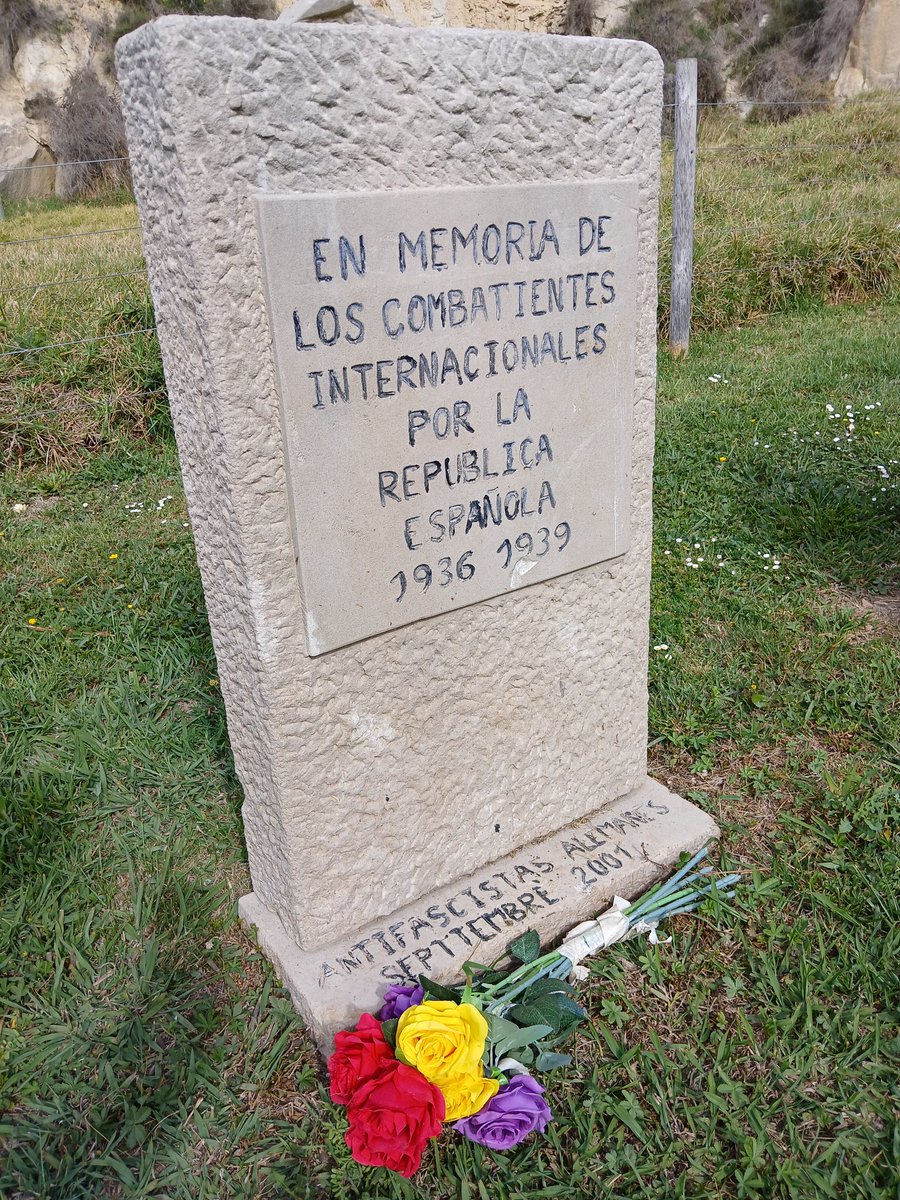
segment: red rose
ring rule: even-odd
[[[335,1035],[335,1051],[328,1061],[331,1099],[336,1103],[348,1104],[360,1085],[368,1081],[385,1065],[396,1061],[393,1050],[384,1039],[380,1022],[369,1014],[363,1014],[360,1018],[355,1031],[342,1031]]]
[[[347,1108],[349,1124],[346,1140],[355,1160],[364,1165],[386,1167],[408,1178],[417,1170],[427,1141],[439,1134],[445,1113],[445,1102],[440,1090],[415,1069],[394,1060],[393,1065],[383,1067],[380,1073],[357,1090]]]

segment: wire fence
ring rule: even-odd
[[[120,156],[118,157],[75,160],[11,166],[0,166],[0,173],[48,170],[77,166],[99,165],[128,162],[128,156]]]
[[[150,326],[140,329],[119,331],[104,335],[95,335],[85,338],[59,342],[43,344],[33,347],[19,348],[15,350],[3,352],[4,356],[15,356],[35,354],[45,351],[70,347],[104,341],[114,338],[124,338],[144,334],[155,334],[155,327]]]
[[[699,104],[693,267],[695,309],[713,303],[707,293],[740,279],[759,281],[759,287],[789,292],[801,275],[806,282],[853,269],[861,276],[899,270],[897,233],[900,228],[900,176],[896,164],[900,137],[879,137],[847,128],[845,137],[839,120],[829,124],[817,140],[807,123],[795,141],[790,122],[770,128],[766,138],[747,138],[748,127],[735,113],[768,108],[826,112],[830,102],[732,101]],[[139,246],[130,240],[141,232],[135,220],[119,223],[109,221],[112,204],[48,206],[24,202],[11,204],[8,219],[0,223],[0,359],[26,364],[42,357],[154,334],[147,274]],[[667,304],[667,266],[672,247],[670,145],[665,157],[660,230],[660,288],[662,308]],[[0,177],[68,168],[128,164],[125,156],[0,167]],[[722,118],[724,125],[710,124],[710,117]],[[79,217],[85,227],[68,228]],[[99,214],[100,228],[89,227]],[[133,211],[119,202],[121,214]]]
[[[13,239],[6,241],[0,241],[0,247],[44,243],[85,237],[110,235],[124,233],[139,232],[139,225],[134,225],[111,229],[78,231],[74,233],[45,235],[37,238]]]

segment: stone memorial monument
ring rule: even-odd
[[[170,17],[152,22],[119,42],[118,68],[157,323],[236,766],[245,792],[244,821],[253,889],[239,907],[320,1042],[377,1002],[389,983],[421,974],[448,981],[468,957],[487,962],[528,925],[548,941],[605,907],[614,893],[630,895],[717,832],[711,819],[646,776],[647,669],[655,353],[657,203],[662,71],[657,53],[642,43],[473,31]]]

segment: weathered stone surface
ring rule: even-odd
[[[633,792],[585,820],[530,845],[448,887],[440,888],[338,943],[310,952],[301,951],[285,932],[277,917],[252,894],[240,900],[240,918],[256,931],[257,938],[325,1054],[329,1053],[334,1031],[353,1025],[361,1012],[376,1010],[389,983],[414,981],[420,973],[445,984],[461,977],[461,965],[467,960],[493,962],[511,939],[528,928],[538,929],[545,947],[579,922],[605,910],[614,895],[634,898],[665,872],[683,851],[694,849],[719,833],[712,819],[689,803],[648,778]]]
[[[545,33],[561,33],[566,26],[568,3],[564,0],[372,0],[374,6],[399,19],[420,26],[464,27]],[[628,12],[631,0],[593,0],[589,17],[592,33],[596,36],[611,32]]]
[[[262,195],[257,201],[265,280],[278,377],[288,488],[308,650],[313,655],[617,557],[628,550],[637,192],[631,181],[596,181],[375,193]]]
[[[853,33],[849,47],[835,85],[835,96],[840,99],[851,99],[863,91],[882,90],[900,90],[900,8],[894,0],[866,0]]]
[[[165,17],[120,41],[117,63],[165,367],[237,770],[245,790],[244,820],[255,893],[304,949],[319,947],[568,824],[632,790],[644,778],[655,335],[657,188],[662,71],[656,51],[628,41]],[[623,557],[311,659],[306,652],[286,492],[276,384],[255,224],[255,197],[261,192],[358,191],[529,182],[631,178],[638,189],[630,549]]]

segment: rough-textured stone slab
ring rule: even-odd
[[[655,352],[657,199],[662,67],[656,51],[638,43],[469,31],[435,31],[172,17],[152,22],[117,43],[118,72],[163,358],[236,767],[245,791],[244,820],[254,892],[304,948],[321,946],[479,868],[631,791],[644,777]],[[544,181],[630,179],[638,189],[630,549],[616,559],[313,658],[307,654],[289,514],[275,372],[256,232],[255,197],[264,192],[367,191]]]
[[[278,918],[252,893],[239,903],[240,918],[255,930],[261,949],[269,957],[323,1052],[328,1054],[333,1032],[354,1023],[360,1012],[375,1010],[389,983],[413,981],[420,972],[442,983],[459,978],[461,965],[469,958],[486,963],[496,958],[510,939],[528,927],[537,928],[545,945],[605,908],[615,893],[631,899],[665,873],[682,852],[695,849],[719,833],[711,817],[649,778],[634,791],[590,817],[484,867],[467,878],[438,889],[342,941],[307,953],[289,938]]]

